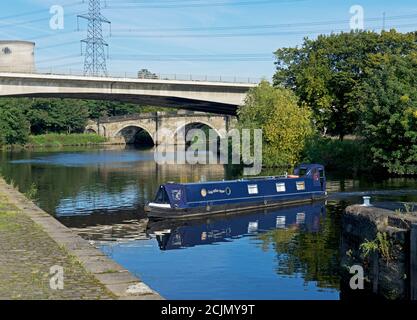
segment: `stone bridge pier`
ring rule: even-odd
[[[160,112],[122,116],[101,118],[95,121],[90,121],[86,128],[86,132],[96,133],[107,138],[111,143],[124,144],[134,144],[138,137],[145,140],[150,144],[155,145],[159,145],[163,143],[175,145],[176,144],[185,144],[185,136],[190,129],[202,128],[210,128],[216,133],[218,138],[225,138],[227,131],[235,126],[237,119],[233,116],[225,115],[209,114],[201,112],[184,111],[180,111],[175,113],[165,112]]]

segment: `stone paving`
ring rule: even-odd
[[[159,295],[113,261],[109,260],[106,256],[40,209],[16,190],[8,186],[0,177],[0,300],[20,299],[41,300],[51,299],[66,300],[72,300],[85,299],[89,300],[106,299],[162,299]],[[56,290],[51,289],[50,282],[54,274],[49,274],[54,266],[62,267],[64,272],[64,288]]]
[[[87,273],[81,264],[54,241],[47,234],[26,215],[9,203],[4,194],[0,193],[0,299],[111,299],[115,296],[110,292],[96,279],[91,274]],[[62,266],[64,271],[64,290],[52,290],[50,286],[50,268],[54,266]]]

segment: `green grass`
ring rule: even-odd
[[[102,143],[107,142],[107,139],[101,136],[94,134],[44,134],[42,135],[30,136],[29,141],[26,146],[29,147],[51,147],[74,146],[80,146],[101,144]]]
[[[20,229],[20,225],[19,224],[14,222],[17,212],[13,211],[6,211],[2,209],[0,209],[0,232],[12,231],[14,232]],[[2,202],[1,203],[3,207],[6,204]]]

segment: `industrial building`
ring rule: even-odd
[[[31,73],[35,72],[35,57],[34,55],[35,43],[27,41],[9,40],[0,41],[0,72],[10,72]]]

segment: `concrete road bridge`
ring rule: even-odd
[[[140,79],[62,75],[27,73],[10,73],[0,72],[0,97],[29,97],[86,99],[119,101],[154,106],[168,107],[226,115],[235,115],[238,106],[243,104],[248,90],[257,84],[199,81],[188,81],[153,79]]]
[[[95,121],[90,120],[86,128],[86,132],[91,133],[95,133],[105,137],[112,143],[129,144],[135,144],[140,139],[147,138],[148,144],[154,145],[158,145],[164,142],[171,144],[184,144],[186,140],[180,141],[176,137],[185,137],[187,133],[190,129],[207,127],[214,130],[219,138],[224,138],[227,131],[235,125],[237,120],[234,116],[210,114],[200,112],[184,111],[177,112],[161,112],[138,114],[123,116],[101,118]],[[168,142],[165,135],[157,134],[162,130],[169,130],[172,134]]]

